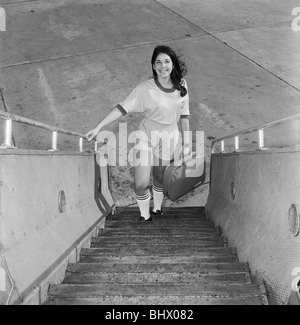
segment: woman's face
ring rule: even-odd
[[[169,77],[171,73],[173,68],[173,64],[171,59],[167,54],[163,53],[162,53],[158,55],[154,63],[153,67],[157,74],[159,78],[161,78],[165,79]]]

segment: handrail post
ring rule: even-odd
[[[58,137],[57,135],[57,131],[53,131],[52,134],[52,148],[48,151],[59,151],[57,148],[57,141]]]
[[[5,139],[4,144],[1,145],[1,148],[6,149],[15,149],[17,148],[13,143],[12,137],[13,139],[12,132],[12,120],[11,118],[7,118],[5,122]]]
[[[264,143],[264,131],[263,129],[259,129],[258,132],[258,136],[259,140],[258,138],[259,142],[258,140],[259,144],[259,150],[267,150],[267,148],[265,148]]]
[[[225,153],[225,142],[223,139],[221,142],[221,153]]]
[[[79,151],[82,152],[83,152],[83,139],[81,136],[79,139]]]
[[[239,148],[239,136],[235,136],[235,152],[239,152],[240,151]]]

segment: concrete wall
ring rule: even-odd
[[[1,304],[5,304],[14,282],[14,286],[9,303],[42,304],[46,296],[49,283],[60,283],[63,279],[67,264],[78,260],[81,247],[89,245],[90,238],[96,234],[97,228],[102,226],[106,215],[110,213],[112,204],[98,190],[98,180],[101,174],[94,154],[72,154],[52,153],[40,151],[25,151],[17,150],[2,150],[0,156],[0,268],[6,270],[5,291],[0,292]],[[67,199],[64,212],[59,211],[58,202],[59,192],[63,190]],[[107,182],[103,181],[102,187]]]
[[[295,276],[295,268],[300,268],[300,236],[294,237],[290,234],[288,214],[291,204],[296,204],[300,207],[300,151],[276,150],[278,151],[251,152],[226,154],[212,154],[211,187],[206,208],[209,215],[214,221],[216,226],[220,226],[230,245],[237,248],[239,260],[243,262],[249,262],[252,273],[264,279],[269,296],[270,304],[287,304],[292,290],[291,284]],[[231,195],[231,186],[234,182],[235,194],[235,200]]]

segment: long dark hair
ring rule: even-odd
[[[155,47],[152,57],[151,62],[154,80],[155,78],[157,81],[157,74],[153,67],[154,64],[156,59],[159,54],[163,53],[167,55],[171,58],[174,67],[170,75],[171,80],[175,89],[179,90],[182,97],[183,97],[187,94],[187,90],[182,84],[182,78],[186,75],[187,71],[186,67],[184,62],[180,60],[179,56],[177,56],[175,52],[169,47],[164,45],[160,45]]]

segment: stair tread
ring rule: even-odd
[[[66,275],[65,283],[70,284],[89,284],[112,283],[151,283],[175,284],[179,282],[182,284],[194,283],[196,280],[198,284],[234,283],[250,283],[248,273],[246,272],[239,272],[212,274],[193,273],[183,272],[182,273],[176,272],[165,273],[161,272],[153,272],[149,273],[145,272],[144,273],[140,272],[113,273],[114,272],[86,273],[70,273]]]
[[[148,253],[148,255],[155,256],[159,255],[160,256],[168,255],[168,254],[180,256],[181,255],[188,255],[190,256],[195,255],[204,257],[205,256],[209,257],[210,256],[230,255],[234,253],[234,250],[226,247],[199,247],[181,246],[173,248],[168,245],[164,246],[158,245],[153,246],[132,248],[125,246],[121,248],[90,248],[82,249],[81,255],[88,255],[93,256],[102,254],[108,255],[131,256],[131,255],[136,256],[144,255]]]
[[[205,284],[220,283],[249,283],[249,280],[245,274],[241,273],[228,274],[201,276],[201,277],[194,273],[190,274],[175,274],[169,273],[165,274],[157,273],[152,274],[144,273],[131,273],[127,274],[117,273],[107,273],[105,274],[72,274],[66,277],[65,283],[72,284],[88,284],[111,283],[145,283],[146,280],[148,284],[149,283],[177,283],[179,280],[181,284],[186,283],[192,283],[196,281],[200,284],[201,283]]]
[[[131,263],[126,263],[74,263],[68,265],[67,270],[69,272],[95,273],[100,272],[111,272],[115,273],[120,272],[122,273],[127,272],[135,273],[142,272],[162,272],[166,273],[177,272],[187,272],[191,273],[194,272],[200,274],[207,274],[232,273],[248,272],[249,268],[247,263],[196,263],[190,264],[184,263],[149,263],[145,264],[137,263]]]
[[[200,242],[192,243],[194,242],[189,242],[179,245],[178,242],[163,242],[159,243],[139,242],[134,243],[130,242],[123,241],[123,242],[116,243],[112,244],[113,243],[93,242],[91,244],[91,248],[99,248],[110,251],[115,250],[124,250],[126,247],[126,250],[130,250],[139,249],[137,250],[145,249],[149,251],[157,249],[160,250],[170,249],[171,250],[175,250],[179,248],[182,249],[195,248],[205,248],[203,247],[211,248],[215,248],[224,247],[224,244],[221,242]]]
[[[153,220],[157,221],[172,222],[182,222],[186,221],[197,222],[206,222],[210,220],[205,216],[202,216],[198,214],[193,214],[177,213],[171,212],[173,213],[165,213],[162,215],[157,216],[153,215],[152,216]],[[126,213],[111,217],[110,216],[107,220],[108,222],[121,221],[131,221],[135,222],[137,221],[139,216],[140,216],[140,212],[133,212],[131,213]]]
[[[203,297],[198,296],[194,297],[186,296],[183,297],[179,296],[169,296],[165,297],[159,296],[138,296],[132,297],[107,296],[103,297],[83,298],[52,297],[47,301],[46,305],[114,305],[118,306],[123,305],[171,305],[175,306],[194,305],[242,305],[240,306],[249,305],[260,305],[267,304],[265,297],[263,296],[235,297],[221,297],[217,296]]]
[[[174,212],[186,212],[203,214],[205,211],[205,207],[199,207],[191,206],[189,207],[163,207],[163,211]],[[139,212],[139,208],[137,207],[117,207],[116,211],[116,215],[117,214],[129,212]],[[152,209],[151,207],[150,209]]]
[[[120,233],[114,232],[101,232],[98,237],[99,238],[107,238],[119,240],[119,239],[126,238],[136,239],[143,238],[149,238],[153,239],[158,238],[163,238],[183,240],[185,239],[190,240],[208,238],[212,238],[216,239],[223,238],[216,233],[187,233],[183,234],[178,232],[179,233],[173,233],[170,237],[170,234],[164,233],[159,234],[155,233],[149,233],[139,234],[135,233],[133,234],[125,232]]]
[[[122,237],[121,236],[115,237],[91,237],[91,244],[114,245],[126,244],[131,245],[137,245],[149,243],[151,245],[165,244],[172,245],[178,245],[179,242],[183,242],[186,244],[200,245],[209,244],[223,244],[224,242],[223,238],[219,237],[211,236],[199,237],[201,238],[193,237],[188,237],[182,236],[174,238],[169,236],[157,236],[150,239],[150,243],[149,242],[149,238],[145,238],[144,236],[138,236],[134,237],[126,235]]]
[[[206,222],[210,220],[204,215],[197,212],[198,213],[192,213],[180,211],[181,212],[175,211],[164,211],[162,215],[155,215],[151,213],[150,213],[156,221],[157,220],[174,220],[181,221],[185,219],[189,219],[190,220]],[[124,212],[119,214],[113,215],[108,216],[107,219],[108,222],[118,220],[127,220],[135,218],[135,217],[140,215],[140,211],[133,211],[131,212]]]
[[[130,222],[126,223],[126,222],[110,224],[106,224],[106,227],[103,229],[113,229],[117,230],[122,229],[154,229],[164,229],[164,227],[177,229],[177,228],[181,229],[190,230],[192,229],[199,230],[203,229],[204,230],[210,229],[215,230],[210,224],[200,224],[196,223],[190,224],[175,224],[171,223],[171,225],[169,222],[163,223],[162,222],[156,223],[156,221],[152,221],[147,223],[143,222]]]
[[[172,254],[183,255],[190,254],[192,255],[198,253],[202,255],[208,256],[217,255],[228,255],[233,253],[225,249],[223,250],[224,247],[209,247],[186,245],[182,246],[162,245],[152,245],[141,247],[130,246],[110,247],[109,246],[103,247],[94,247],[89,249],[91,254],[103,254],[110,255],[110,254],[122,256],[125,255],[131,255],[138,256],[147,254],[154,255],[165,255]],[[91,250],[95,250],[93,253]]]
[[[157,223],[169,223],[171,222],[175,224],[182,222],[187,221],[194,224],[212,224],[211,220],[197,216],[192,215],[189,217],[178,215],[173,215],[167,216],[163,215],[159,216],[152,215],[152,219]],[[136,213],[138,214],[131,214],[127,216],[126,215],[122,216],[117,216],[109,217],[105,220],[107,224],[120,223],[124,222],[125,223],[142,223],[140,222],[139,222],[137,217],[139,217],[141,213]]]
[[[162,215],[153,215],[154,218],[161,219],[167,219],[172,220],[170,219],[181,220],[185,219],[200,220],[208,220],[207,216],[206,216],[199,212],[179,211],[173,210],[175,211],[168,211],[164,210]],[[129,219],[140,215],[140,211],[125,211],[112,216],[108,216],[108,221],[111,220],[124,219],[129,218]]]
[[[127,256],[108,255],[104,256],[100,254],[92,256],[89,255],[83,256],[82,255],[81,262],[90,263],[107,263],[107,262],[127,263],[131,261],[133,263],[139,263],[143,264],[151,262],[152,263],[168,263],[172,264],[177,263],[185,263],[190,264],[198,262],[199,263],[229,263],[227,262],[233,263],[237,263],[237,257],[233,255],[213,256],[199,256],[195,255],[191,256],[181,255],[167,255],[145,256],[133,256],[135,255]]]
[[[139,295],[143,296],[154,295],[183,295],[188,296],[199,295],[206,296],[204,295],[239,296],[258,295],[262,294],[259,287],[252,283],[222,283],[218,284],[214,283],[206,284],[196,282],[198,283],[186,284],[185,283],[175,284],[158,283],[154,284],[150,283],[118,284],[114,283],[92,284],[63,284],[50,286],[49,295],[55,295],[75,297],[91,296],[102,296],[113,295],[130,296]]]
[[[190,228],[192,229],[181,228],[175,227],[177,228],[168,228],[164,227],[166,228],[139,228],[118,229],[106,228],[102,229],[98,236],[102,236],[102,234],[121,235],[129,234],[132,235],[149,235],[153,234],[157,235],[160,234],[172,236],[177,234],[181,234],[181,235],[186,233],[191,234],[216,234],[216,230],[211,228],[205,229],[196,229]]]

